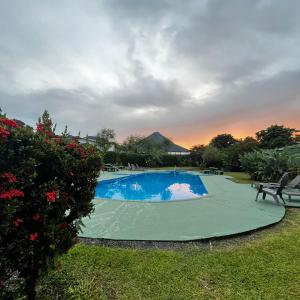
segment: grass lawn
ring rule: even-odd
[[[109,247],[78,244],[62,257],[60,269],[52,272],[42,280],[39,290],[39,299],[300,299],[300,209],[289,209],[285,218],[281,223],[265,230],[241,237],[212,242],[205,245],[197,243],[183,244],[177,249],[140,249]]]
[[[225,176],[226,175],[233,177],[231,180],[234,182],[239,183],[244,183],[248,184],[252,182],[250,175],[246,173],[242,172],[225,172]]]

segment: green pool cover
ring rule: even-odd
[[[285,207],[277,204],[270,199],[255,201],[256,191],[247,184],[238,184],[231,181],[224,176],[212,175],[214,176],[200,176],[210,195],[206,197],[190,200],[159,202],[126,201],[94,199],[95,210],[90,217],[84,219],[85,227],[80,237],[125,240],[179,241],[184,241],[226,236],[245,232],[261,228],[280,221],[285,216]],[[116,175],[110,175],[111,179]],[[110,178],[106,175],[105,179]]]

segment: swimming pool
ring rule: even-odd
[[[208,194],[207,190],[202,181],[199,175],[196,175],[184,172],[176,172],[159,172],[135,174],[119,178],[100,181],[96,188],[96,198],[110,199],[127,201],[128,200],[153,201],[165,201],[176,200],[191,199],[201,197]]]

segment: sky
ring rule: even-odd
[[[273,124],[282,124],[289,127],[300,129],[300,0],[230,0],[171,0],[88,0],[46,0],[40,1],[0,0],[0,108],[10,117],[22,120],[32,126],[45,109],[49,111],[59,131],[67,124],[71,134],[94,135],[102,128],[115,128],[119,142],[130,134],[147,135],[157,130],[182,146],[190,147],[196,144],[204,144],[217,134],[230,133],[239,138],[250,135]]]

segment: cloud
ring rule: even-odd
[[[149,133],[153,130],[163,131],[174,139],[185,140],[187,145],[201,142],[201,138],[226,130],[241,130],[246,134],[252,134],[256,127],[272,122],[283,122],[299,126],[296,116],[300,111],[299,82],[300,58],[298,54],[300,43],[300,20],[297,15],[300,5],[297,1],[255,0],[250,2],[213,0],[207,1],[148,1],[144,0],[104,1],[60,1],[59,6],[50,1],[38,2],[34,1],[16,2],[5,0],[0,2],[0,107],[10,115],[33,125],[44,109],[48,109],[61,128],[67,123],[74,134],[79,131],[92,134],[104,127],[115,127],[120,139],[131,133]]]

